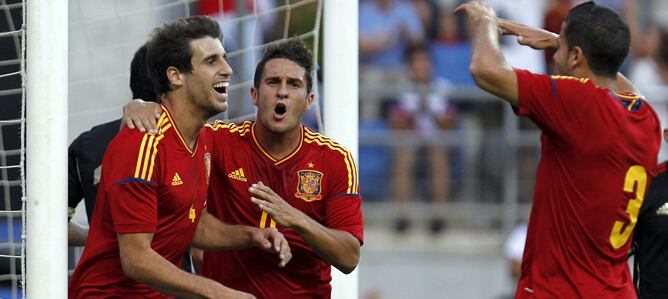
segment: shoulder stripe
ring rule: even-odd
[[[135,173],[134,172],[134,177],[138,177],[139,175],[142,163],[142,159],[146,142],[149,136],[149,134],[144,134],[140,147],[137,159]]]
[[[207,127],[215,131],[217,131],[220,129],[225,129],[229,131],[231,133],[239,133],[243,136],[250,131],[250,130],[252,123],[251,121],[246,121],[242,123],[239,125],[233,123],[229,123],[229,124],[223,122],[223,121],[218,120],[211,124],[206,124]]]
[[[138,156],[134,176],[136,178],[146,180],[150,180],[153,172],[155,157],[157,153],[157,147],[159,142],[164,136],[165,132],[172,128],[172,124],[168,120],[166,113],[163,113],[158,121],[159,129],[157,136],[146,133],[143,137]]]
[[[309,143],[315,143],[318,145],[327,147],[342,154],[345,162],[348,174],[348,187],[346,193],[351,194],[359,193],[358,172],[357,166],[351,153],[346,149],[337,143],[330,139],[325,139],[322,135],[316,136],[306,133],[305,135],[304,142]]]
[[[589,81],[591,79],[587,78],[578,78],[570,76],[556,75],[552,75],[551,78],[555,79],[570,80],[574,80],[582,82],[580,83],[585,83]]]

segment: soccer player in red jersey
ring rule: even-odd
[[[356,164],[350,152],[333,140],[315,132],[301,124],[301,115],[310,109],[314,96],[311,90],[312,55],[303,42],[295,38],[269,47],[257,67],[251,94],[253,103],[258,107],[256,121],[249,121],[236,125],[217,122],[209,127],[213,136],[213,164],[208,205],[209,212],[226,223],[253,225],[261,228],[274,227],[284,234],[290,245],[294,258],[283,270],[276,265],[276,256],[254,249],[225,252],[205,252],[202,274],[230,287],[251,293],[261,298],[331,298],[331,265],[345,273],[350,273],[358,264],[360,248],[363,241],[363,222]],[[140,117],[153,110],[153,103],[141,104],[134,102],[126,106],[126,119],[140,126],[152,127],[150,123],[142,123]]]
[[[220,41],[221,34],[217,23],[206,17],[189,17],[172,22],[156,30],[148,45],[147,64],[154,87],[162,102],[157,135],[124,128],[110,143],[102,163],[102,175],[93,219],[84,253],[72,276],[69,287],[69,298],[170,298],[176,296],[215,298],[253,298],[252,295],[228,288],[215,281],[181,271],[179,267],[185,251],[191,245],[210,250],[216,250],[257,246],[289,257],[288,242],[275,230],[244,226],[225,225],[206,212],[205,208],[212,163],[212,143],[203,127],[209,117],[226,109],[227,95],[226,91],[232,71],[225,58],[225,52]]]
[[[539,164],[520,281],[516,293],[516,298],[632,298],[636,296],[626,260],[634,227],[651,173],[655,166],[660,142],[660,126],[655,112],[618,71],[629,50],[630,36],[628,27],[618,14],[608,8],[589,2],[574,7],[569,13],[558,36],[542,30],[497,19],[493,10],[481,2],[472,0],[458,7],[455,12],[466,12],[473,25],[471,71],[476,83],[483,89],[509,102],[520,116],[529,116],[541,129],[541,159]],[[555,60],[560,76],[546,76],[508,66],[499,50],[498,37],[500,32],[517,35],[520,43],[537,49],[556,48]]]

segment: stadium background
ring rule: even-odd
[[[468,73],[469,46],[465,21],[449,14],[460,0],[361,0],[360,5],[360,41],[371,42],[373,36],[386,38],[378,48],[360,50],[359,123],[359,168],[364,204],[366,237],[359,268],[360,298],[502,298],[513,293],[514,286],[503,244],[514,227],[528,218],[535,170],[539,153],[537,128],[528,121],[517,119],[507,105],[476,89]],[[119,117],[122,105],[129,100],[129,63],[133,53],[147,38],[152,28],[174,18],[196,13],[201,9],[197,0],[69,0],[69,114],[68,143],[90,127]],[[288,36],[301,35],[312,45],[318,1],[257,0],[253,1],[224,0],[225,14],[221,19],[226,34],[225,47],[231,53],[237,86],[230,98],[230,113],[219,118],[232,119],[254,112],[246,93],[260,49],[252,47]],[[432,52],[434,75],[450,82],[437,93],[448,108],[450,125],[445,129],[418,127],[398,130],[393,118],[405,93],[416,90],[408,75],[409,69],[403,53],[407,45],[425,41]],[[666,84],[656,72],[668,63],[668,57],[660,57],[648,47],[634,48],[624,70],[653,103],[661,116],[668,114]],[[488,0],[500,16],[539,27],[559,24],[565,10],[579,1],[557,0]],[[608,4],[628,16],[635,16],[640,35],[633,36],[651,45],[649,30],[668,19],[668,2],[656,0],[609,0],[596,2]],[[538,72],[549,71],[544,53],[520,47],[511,38],[503,39],[503,51],[511,64]],[[409,198],[399,199],[396,192],[395,150],[408,146],[417,150]],[[16,119],[20,110],[20,80],[11,76],[0,78],[1,120]],[[448,161],[440,179],[449,186],[445,197],[434,200],[430,186],[432,161],[426,153],[429,146],[443,148]],[[0,168],[4,210],[20,210],[20,178],[17,170]],[[0,161],[2,166],[18,164],[18,124],[0,122],[2,143]],[[16,35],[0,35],[2,74],[16,71],[19,45]],[[20,1],[4,1],[0,2],[0,30],[7,33],[21,27]],[[16,269],[9,259],[0,259],[4,275],[0,275],[6,287],[16,286]],[[16,232],[3,231],[2,249],[11,250],[17,241]],[[318,115],[307,115],[307,124],[318,128]],[[387,5],[387,18],[378,18],[378,5]],[[659,38],[658,49],[668,49],[665,28],[663,38]],[[435,227],[432,220],[442,218],[445,225]],[[86,220],[81,208],[74,221]],[[17,219],[4,213],[8,223],[17,223]],[[627,5],[633,2],[638,3],[634,10]]]

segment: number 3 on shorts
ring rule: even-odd
[[[630,222],[628,223],[621,220],[616,220],[609,237],[610,242],[614,249],[618,249],[624,246],[627,242],[636,224],[637,218],[645,195],[647,184],[647,173],[645,168],[639,165],[635,165],[630,167],[626,174],[624,185],[624,192],[634,193],[636,197],[628,201],[626,212],[628,214]]]

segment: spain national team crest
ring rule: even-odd
[[[319,200],[322,198],[321,191],[321,185],[323,174],[320,172],[312,170],[300,170],[298,173],[299,180],[297,186],[297,191],[295,194],[296,197],[304,200],[308,202]]]
[[[206,181],[208,185],[209,183],[210,176],[211,162],[211,157],[210,153],[206,152],[204,156],[205,169],[206,173]]]

